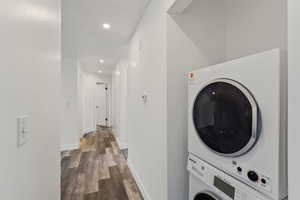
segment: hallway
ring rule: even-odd
[[[300,164],[298,153],[300,149],[299,119],[300,107],[300,0],[132,0],[128,1],[112,0],[3,0],[0,7],[1,43],[0,91],[1,151],[0,184],[1,200],[207,200],[298,200],[300,196]]]
[[[61,168],[61,200],[140,200],[142,199],[137,186],[131,173],[127,165],[125,158],[120,149],[110,129],[102,128],[98,127],[98,131],[86,135],[80,142],[80,150],[66,151],[62,153]]]

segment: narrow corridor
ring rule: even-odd
[[[61,170],[62,170],[61,177],[61,200],[138,200],[142,199],[135,181],[127,165],[127,162],[118,145],[110,129],[98,128],[98,131],[87,135],[81,140],[80,150],[75,150],[62,153]]]

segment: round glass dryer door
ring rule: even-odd
[[[214,152],[223,156],[235,157],[243,154],[250,150],[257,140],[257,106],[255,100],[246,88],[234,81],[227,79],[218,79],[211,82],[201,90],[195,100],[193,110],[193,119],[196,130],[201,140]]]
[[[196,195],[194,199],[195,200],[221,200],[215,196],[211,194],[205,193],[200,193]]]

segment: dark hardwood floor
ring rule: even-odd
[[[80,149],[68,152],[62,152],[61,171],[62,169],[61,178],[61,200],[142,200],[141,196],[135,181],[127,165],[127,162],[120,150],[115,138],[109,129],[99,127],[98,132],[87,134],[81,141]]]

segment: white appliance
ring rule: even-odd
[[[246,185],[235,179],[223,172],[215,168],[203,161],[190,154],[188,164],[188,169],[190,173],[190,185],[189,200],[270,200],[269,198],[260,193]]]
[[[279,49],[275,49],[269,51],[194,71],[189,74],[189,152],[259,191],[276,200],[284,199],[287,195],[286,125],[285,86],[284,71],[281,62],[281,54]]]

